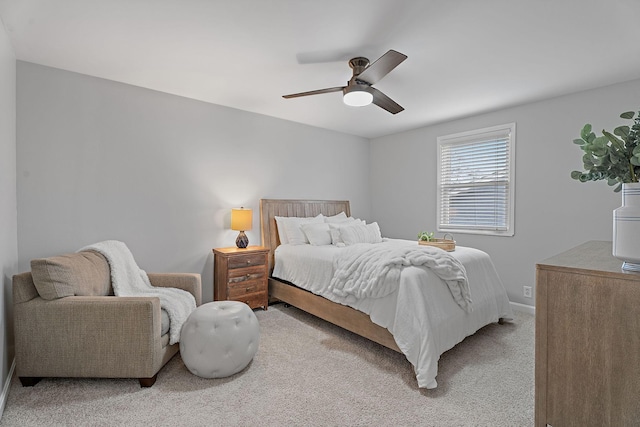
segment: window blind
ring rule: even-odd
[[[481,232],[490,234],[513,235],[513,206],[512,147],[515,124],[513,124],[443,137],[438,139],[439,152],[438,175],[439,200],[438,207],[438,230],[456,232],[454,231]]]

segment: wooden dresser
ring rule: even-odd
[[[235,247],[213,249],[214,255],[214,300],[234,300],[247,303],[252,309],[257,307],[268,308],[268,257],[269,249],[258,246],[250,246],[243,249]]]
[[[640,426],[640,273],[628,273],[621,270],[622,261],[613,257],[611,242],[591,241],[537,264],[536,273],[535,392],[535,427],[550,425],[554,427],[575,426]]]

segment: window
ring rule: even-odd
[[[509,236],[514,236],[514,193],[515,123],[440,137],[437,138],[438,154],[438,205],[437,209],[438,231]]]

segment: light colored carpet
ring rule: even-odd
[[[433,390],[418,389],[411,365],[401,355],[293,308],[278,304],[266,311],[256,310],[261,330],[260,348],[252,363],[242,372],[226,379],[203,379],[190,374],[178,354],[160,371],[156,384],[150,389],[141,389],[136,379],[45,379],[32,388],[22,387],[17,379],[13,378],[0,426],[257,426],[342,426],[346,425],[417,426],[533,426],[534,378],[534,316],[517,312],[513,323],[489,325],[444,354],[439,361],[438,388]]]

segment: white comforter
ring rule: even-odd
[[[466,311],[471,311],[471,302],[466,272],[462,263],[446,251],[433,247],[416,245],[372,244],[357,244],[347,247],[340,256],[334,259],[334,272],[329,288],[331,292],[339,296],[346,297],[350,301],[366,298],[380,298],[398,290],[402,270],[408,266],[423,266],[428,268],[447,284],[456,303]]]
[[[353,307],[369,315],[373,322],[388,329],[393,335],[398,346],[414,367],[419,388],[436,388],[437,363],[440,355],[485,325],[495,322],[500,318],[512,318],[512,313],[506,293],[488,253],[475,249],[459,246],[450,254],[462,263],[467,274],[470,296],[473,301],[472,309],[469,313],[456,303],[447,284],[428,267],[411,265],[405,266],[400,273],[400,284],[394,291],[383,297],[354,299],[352,295],[340,296],[331,290],[330,284],[334,274],[336,258],[342,256],[347,249],[334,246],[282,245],[276,249],[273,276],[290,282],[332,301]],[[393,239],[385,239],[384,243],[374,244],[398,247],[417,246],[417,242]]]

